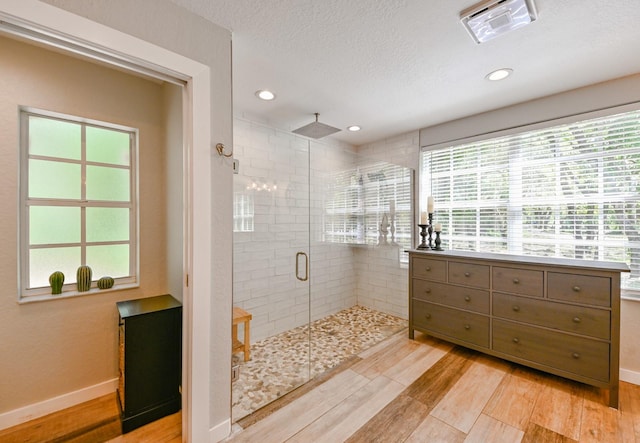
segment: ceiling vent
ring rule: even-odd
[[[476,43],[482,43],[508,32],[522,27],[536,20],[537,14],[532,0],[489,0],[477,4],[461,12],[461,21]]]

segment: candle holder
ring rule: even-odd
[[[433,213],[429,212],[431,213],[428,213],[428,221],[429,219],[428,228],[428,249],[433,249],[432,241],[433,225]]]
[[[426,242],[427,234],[427,227],[430,225],[422,224],[417,224],[420,228],[420,235],[422,239],[420,244],[418,245],[417,249],[430,249]]]
[[[390,221],[390,225],[389,230],[391,234],[391,245],[396,246],[399,244],[395,241],[395,231],[396,231],[394,219],[395,218],[395,214],[391,214]]]
[[[440,231],[435,231],[436,236],[434,242],[435,242],[435,246],[433,249],[437,251],[442,251],[443,249],[442,247],[441,249],[441,244]]]
[[[379,231],[378,245],[387,245],[388,243],[387,239],[388,233],[389,224],[387,214],[385,213],[380,224]]]

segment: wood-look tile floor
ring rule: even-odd
[[[123,443],[178,443],[182,442],[181,433],[181,412],[170,415],[122,435],[116,395],[113,393],[48,415],[7,429],[0,430],[0,443],[7,443]]]
[[[640,442],[640,386],[622,382],[620,388],[620,410],[609,408],[605,391],[516,365],[418,334],[410,341],[405,330],[350,359],[340,366],[238,422],[231,437],[226,441],[267,443],[296,442],[414,442],[504,442],[553,443],[586,442]],[[111,395],[0,432],[0,442],[149,443],[176,443],[181,441],[181,413],[169,416],[124,435],[120,436],[115,395]]]
[[[227,442],[295,442],[506,442],[640,442],[640,386],[622,382],[620,389],[620,410],[607,407],[608,392],[491,357],[416,333],[416,340],[408,340],[406,330],[365,351],[332,373],[330,378],[317,385],[279,400],[254,420],[250,416],[234,425],[234,432]]]

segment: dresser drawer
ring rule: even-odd
[[[412,260],[411,270],[414,277],[425,278],[440,281],[446,281],[446,261],[419,257],[417,257]]]
[[[547,327],[603,339],[610,340],[610,314],[608,310],[570,305],[498,293],[493,293],[493,315],[499,317]]]
[[[609,382],[609,344],[607,343],[547,330],[530,326],[494,319],[493,324],[493,350],[499,352],[581,376],[605,382]]]
[[[606,277],[590,276],[575,274],[548,272],[548,297],[555,299],[576,302],[583,304],[611,307],[611,279]]]
[[[487,265],[474,264],[461,262],[450,262],[448,274],[450,283],[455,283],[482,288],[489,288],[490,284],[490,267]]]
[[[414,299],[412,301],[413,313],[413,322],[415,326],[426,331],[430,331],[463,341],[469,343],[488,348],[489,344],[489,318],[485,316],[429,303]]]
[[[423,300],[482,313],[489,314],[489,308],[490,304],[489,291],[444,284],[424,280],[412,279],[413,289],[413,298]]]
[[[530,270],[514,268],[497,267],[493,267],[493,286],[494,290],[517,294],[528,295],[538,297],[543,297],[543,282],[544,276],[543,271]]]

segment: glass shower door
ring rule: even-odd
[[[239,172],[234,177],[234,278],[233,302],[235,318],[233,329],[234,346],[233,363],[238,375],[232,383],[232,420],[236,421],[287,393],[308,381],[310,377],[309,360],[310,285],[309,272],[309,141],[291,134],[243,121],[236,121],[234,127],[234,152],[239,162]],[[248,328],[249,353],[244,352],[245,332]]]

